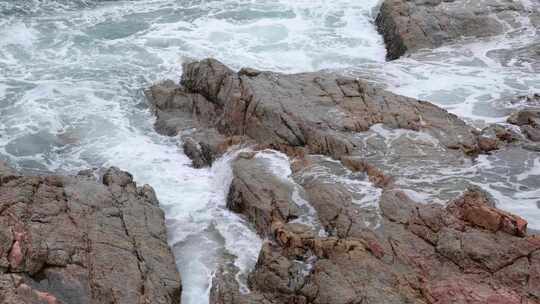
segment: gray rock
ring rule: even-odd
[[[97,182],[91,174],[86,173],[75,176],[21,176],[1,169],[0,199],[0,303],[180,303],[181,284],[172,253],[168,246],[163,213],[159,207],[155,194],[150,186],[137,187],[130,174],[111,167],[105,172],[102,182]]]
[[[536,142],[540,142],[540,109],[526,109],[514,113],[508,118],[508,122],[515,125],[520,126],[522,131],[531,141]]]
[[[300,234],[284,226],[275,229],[276,242],[266,242],[261,251],[258,262],[249,279],[251,293],[246,295],[240,293],[229,273],[221,272],[214,280],[215,289],[210,303],[252,303],[258,299],[263,303],[438,303],[538,303],[536,299],[539,264],[536,254],[540,249],[540,239],[536,236],[526,236],[526,222],[520,218],[496,209],[484,192],[473,189],[448,204],[446,208],[440,205],[421,205],[412,201],[402,192],[395,190],[386,190],[381,199],[382,226],[373,232],[368,229],[336,237],[317,237],[311,234]],[[304,265],[303,271],[297,271],[299,264]],[[342,209],[350,208],[343,204]],[[319,204],[314,207],[319,211]]]
[[[179,86],[170,81],[165,81],[151,87],[145,92],[148,99],[156,116],[155,128],[158,133],[169,136],[175,136],[180,134],[184,151],[189,158],[192,159],[194,167],[199,168],[211,165],[215,159],[223,153],[223,149],[227,144],[226,138],[215,129],[210,126],[214,109],[211,104],[207,104],[211,108],[205,109],[199,106],[206,103],[197,101],[201,96],[183,93]]]
[[[405,129],[424,132],[439,140],[446,149],[462,150],[467,153],[477,153],[481,151],[474,130],[457,117],[430,103],[400,96],[374,87],[363,81],[338,77],[323,73],[312,73],[289,75],[257,71],[236,73],[213,58],[185,65],[182,86],[172,91],[171,95],[151,102],[158,105],[167,104],[172,106],[161,110],[181,120],[188,114],[175,112],[186,104],[202,129],[214,128],[225,137],[234,136],[247,136],[262,145],[282,149],[286,147],[306,147],[310,153],[327,154],[339,160],[342,156],[358,154],[363,142],[356,135],[367,130],[375,124],[381,124],[390,129]],[[182,102],[174,102],[170,100],[182,100]],[[159,87],[150,90],[159,91]]]
[[[499,0],[480,0],[476,1],[458,0],[445,1],[441,0],[384,0],[376,21],[379,32],[383,35],[387,49],[387,58],[391,60],[396,59],[405,54],[425,48],[435,48],[458,40],[465,37],[479,38],[502,34],[507,31],[521,28],[521,18],[535,18],[519,1]]]
[[[294,202],[292,197],[293,191],[293,185],[283,177],[276,176],[262,159],[253,158],[252,154],[245,154],[236,160],[233,165],[233,179],[227,200],[227,206],[230,210],[245,215],[248,219],[255,227],[260,235],[267,237],[273,237],[273,223],[278,222],[285,223],[298,217],[299,213],[298,208]]]

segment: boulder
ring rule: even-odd
[[[500,0],[481,0],[477,1],[457,0],[384,0],[376,20],[376,24],[386,44],[387,52],[387,59],[391,60],[396,59],[405,54],[426,48],[430,49],[454,42],[466,37],[479,38],[503,34],[508,31],[519,29],[522,25],[523,20],[533,18],[533,14],[518,1]]]
[[[227,200],[227,208],[233,211],[244,215],[255,227],[259,234],[265,237],[270,237],[273,233],[273,225],[276,223],[285,223],[299,217],[299,210],[293,199],[293,192],[294,186],[287,176],[277,176],[271,169],[266,161],[262,158],[256,158],[254,153],[244,153],[233,162],[233,179],[230,188]]]
[[[525,109],[514,113],[508,118],[508,122],[515,125],[519,126],[524,134],[528,137],[527,138],[534,142],[540,142],[540,109],[532,108],[534,109]]]
[[[168,245],[163,211],[159,207],[158,201],[152,188],[148,184],[138,188],[130,174],[115,168],[108,169],[99,183],[89,171],[73,176],[21,176],[11,170],[1,168],[0,174],[0,303],[180,303],[181,285],[180,277],[175,266],[174,258]]]
[[[305,148],[307,153],[325,154],[337,159],[346,156],[366,154],[367,147],[358,134],[366,132],[378,124],[391,130],[403,129],[426,134],[440,142],[441,146],[450,154],[457,150],[469,154],[484,152],[474,129],[454,115],[430,103],[396,95],[378,88],[364,81],[340,77],[322,72],[290,75],[246,69],[235,72],[213,58],[185,64],[181,84],[172,88],[162,85],[153,86],[147,95],[156,109],[158,130],[173,130],[172,135],[185,128],[185,123],[191,125],[193,121],[203,130],[214,129],[226,138],[232,136],[247,137],[261,145],[282,150],[293,148]],[[197,160],[199,154],[194,153]]]

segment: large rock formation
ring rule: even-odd
[[[338,159],[352,155],[364,155],[370,153],[365,140],[358,137],[359,133],[369,131],[374,125],[381,125],[389,129],[404,129],[427,134],[440,142],[444,150],[451,154],[460,150],[469,154],[481,152],[479,139],[474,130],[456,116],[430,103],[401,96],[379,89],[366,82],[323,73],[310,73],[289,75],[245,69],[237,73],[216,60],[208,59],[185,65],[180,87],[170,83],[155,85],[146,93],[157,115],[156,129],[171,136],[180,132],[189,136],[196,135],[193,140],[183,142],[193,148],[188,149],[188,155],[193,155],[196,163],[203,163],[226,146],[225,137],[238,136],[247,137],[262,145],[278,149],[303,148],[309,153],[326,154]]]
[[[525,19],[534,24],[536,15],[524,6],[520,1],[502,0],[480,0],[476,1],[460,0],[385,0],[382,4],[376,23],[379,31],[383,36],[387,47],[387,59],[396,59],[406,53],[415,51],[424,48],[434,48],[457,40],[466,37],[484,37],[502,34],[508,31],[519,29]]]
[[[261,164],[259,159],[244,157],[236,162],[235,178],[245,184],[240,188],[235,186],[234,204],[245,206],[239,210],[265,231],[270,231],[270,240],[263,245],[257,265],[248,280],[252,293],[240,294],[233,270],[224,269],[215,276],[210,303],[219,304],[248,303],[315,303],[319,304],[374,303],[540,303],[540,237],[527,235],[526,222],[521,218],[496,209],[488,195],[477,189],[471,189],[445,207],[437,204],[418,204],[401,191],[390,188],[384,190],[380,199],[381,220],[378,226],[372,228],[359,218],[368,211],[347,201],[351,191],[343,187],[322,182],[315,186],[312,181],[305,184],[310,200],[329,236],[319,237],[310,226],[293,223],[290,218],[272,215],[272,208],[276,214],[285,206],[294,205],[271,180],[280,178],[271,173],[254,178],[245,178],[246,171]],[[280,196],[282,204],[275,204]],[[265,172],[256,170],[259,175]]]
[[[423,205],[410,199],[402,190],[404,178],[421,185],[423,190],[432,190],[445,200],[464,190],[466,183],[461,178],[440,179],[441,172],[459,171],[473,165],[470,155],[497,150],[503,144],[511,150],[519,135],[506,128],[495,126],[480,132],[446,111],[429,103],[393,94],[375,87],[366,82],[323,73],[310,73],[290,75],[246,69],[235,72],[214,59],[185,64],[181,84],[155,85],[147,93],[157,117],[156,128],[168,135],[181,134],[187,151],[197,166],[207,165],[229,145],[249,141],[258,152],[243,152],[233,163],[233,178],[227,204],[228,208],[245,216],[263,238],[269,239],[261,250],[258,262],[247,282],[252,292],[245,294],[239,291],[238,270],[232,264],[223,265],[214,278],[210,300],[212,304],[255,303],[315,303],[540,303],[538,292],[540,240],[535,236],[527,236],[525,220],[495,208],[490,198],[479,189],[472,189],[445,207],[425,201]],[[279,150],[294,158],[291,168],[284,169],[269,156],[268,148]]]
[[[108,169],[99,183],[91,172],[83,172],[76,176],[20,176],[2,164],[0,168],[0,303],[58,303],[129,303],[180,303],[181,284],[172,253],[168,247],[163,213],[152,188],[148,186],[137,187],[130,174],[114,168]]]

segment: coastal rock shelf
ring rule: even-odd
[[[235,72],[216,60],[208,59],[184,65],[181,83],[165,82],[147,89],[147,95],[157,118],[155,126],[161,133],[180,136],[195,167],[208,166],[232,145],[249,146],[252,151],[240,153],[232,165],[233,179],[227,201],[227,208],[243,215],[266,241],[261,250],[257,264],[246,280],[251,292],[241,293],[237,268],[230,264],[221,265],[213,280],[210,302],[214,304],[253,303],[522,303],[540,303],[540,238],[527,232],[527,222],[522,218],[496,208],[494,200],[489,194],[469,183],[456,183],[453,189],[438,198],[452,197],[443,205],[421,197],[411,198],[417,184],[404,184],[403,179],[419,168],[417,179],[438,180],[432,176],[443,176],[454,169],[465,168],[480,154],[524,153],[524,146],[533,145],[537,112],[518,113],[510,121],[522,126],[525,136],[504,125],[493,125],[483,130],[474,129],[456,116],[430,103],[392,94],[364,81],[339,77],[326,73],[283,74],[246,69]],[[433,182],[415,190],[437,189],[439,183]]]
[[[423,205],[413,202],[402,192],[393,190],[384,192],[379,203],[382,213],[381,226],[377,229],[371,229],[357,222],[351,223],[346,234],[327,237],[316,237],[309,228],[274,222],[274,238],[263,245],[257,264],[249,279],[252,292],[246,295],[239,292],[228,271],[223,271],[214,279],[211,303],[397,303],[539,303],[540,269],[540,239],[536,236],[526,236],[526,222],[522,219],[493,208],[488,198],[480,191],[473,189],[448,204],[446,208],[439,205]],[[335,228],[340,228],[338,219]]]
[[[182,133],[185,142],[195,141],[200,151],[196,153],[188,151],[187,155],[194,155],[196,165],[213,158],[232,136],[243,136],[270,147],[305,148],[307,152],[329,155],[337,159],[352,155],[365,155],[368,149],[363,139],[357,136],[359,132],[367,132],[376,124],[391,129],[402,129],[424,133],[440,142],[443,149],[452,154],[456,151],[472,154],[484,152],[479,137],[472,128],[456,116],[430,103],[401,96],[380,89],[363,81],[339,77],[326,73],[283,74],[246,69],[235,72],[213,58],[186,64],[180,85],[168,82],[156,85],[146,91],[157,117],[156,128],[161,133],[171,135]]]
[[[76,176],[21,176],[1,163],[0,177],[0,303],[46,303],[50,304],[71,303],[145,303],[180,304],[181,282],[172,254],[168,245],[163,213],[152,188],[148,186],[137,187],[130,174],[115,168],[108,169],[104,174],[101,182],[96,181],[93,171],[85,171]]]

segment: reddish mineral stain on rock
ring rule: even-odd
[[[44,292],[36,292],[36,295],[37,293],[39,299],[47,303],[48,304],[58,304],[57,298],[52,295],[48,293]]]
[[[16,268],[22,263],[23,259],[22,251],[21,248],[20,243],[17,239],[13,245],[10,252],[9,257],[8,257],[10,265],[12,268]]]

